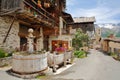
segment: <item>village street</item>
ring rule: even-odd
[[[113,59],[112,57],[105,55],[102,53],[98,51],[94,50],[90,50],[90,54],[88,54],[88,57],[83,59],[78,59],[76,60],[74,65],[61,73],[56,75],[47,77],[48,78],[40,79],[41,80],[120,80],[120,62]],[[9,75],[4,71],[1,70],[0,73],[0,80],[25,80],[23,79],[17,78],[13,76]],[[27,80],[31,80],[31,79],[27,79]],[[35,79],[33,79],[33,80],[37,80]]]
[[[87,58],[81,59],[79,59],[77,60],[75,65],[65,71],[58,75],[54,76],[54,78],[52,79],[47,79],[50,80],[120,80],[120,63],[119,61],[115,61],[112,57],[105,55],[102,53],[95,50],[90,50],[90,53]]]
[[[0,0],[0,80],[120,80],[120,9],[120,0],[115,1],[111,0],[53,0]],[[107,53],[112,55],[105,54]]]

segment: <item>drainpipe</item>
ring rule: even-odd
[[[63,22],[61,15],[59,18],[60,23],[59,24],[59,36],[61,37],[62,34]]]

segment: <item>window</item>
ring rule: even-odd
[[[0,12],[1,10],[1,0],[0,1]]]
[[[109,47],[109,53],[111,53],[111,47]]]

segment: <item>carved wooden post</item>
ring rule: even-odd
[[[71,57],[70,61],[71,59],[70,63],[72,64],[73,63],[74,55],[74,51],[72,49],[71,53]]]
[[[53,72],[56,72],[56,67],[54,66],[56,65],[55,61],[56,63],[55,58],[56,52],[54,50],[53,57]]]
[[[64,65],[66,68],[66,54],[67,56],[66,51],[65,49],[64,56]]]

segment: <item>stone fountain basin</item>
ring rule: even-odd
[[[23,74],[21,73],[25,74],[34,73],[40,72],[46,69],[47,69],[48,65],[47,64],[47,53],[43,54],[32,54],[24,56],[24,55],[19,54],[15,54],[13,55],[12,66],[12,71],[18,73]]]

